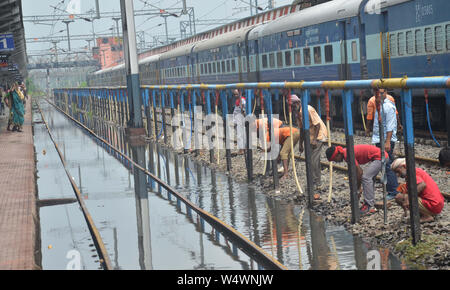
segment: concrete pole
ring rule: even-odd
[[[121,7],[122,23],[124,43],[124,55],[126,67],[127,79],[127,86],[130,114],[130,119],[128,122],[129,127],[134,128],[143,128],[142,116],[141,112],[142,100],[140,96],[140,87],[139,70],[136,43],[136,37],[134,17],[134,13],[133,0],[120,0]],[[144,131],[143,135],[145,135]]]

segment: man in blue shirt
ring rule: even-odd
[[[382,122],[385,144],[385,151],[389,154],[389,159],[386,163],[387,189],[388,194],[387,198],[390,199],[396,198],[398,183],[396,174],[391,169],[391,165],[395,158],[393,154],[396,140],[397,142],[397,120],[395,104],[386,98],[387,93],[385,89],[379,89],[379,93],[377,94],[375,99],[376,103],[376,108],[379,108],[382,116]],[[375,110],[373,129],[372,144],[374,144],[380,148],[379,122],[378,121],[378,110]]]

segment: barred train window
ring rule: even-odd
[[[225,65],[225,61],[222,61],[222,73],[225,73],[226,71]]]
[[[310,48],[305,48],[303,49],[304,61],[304,65],[306,66],[311,65],[311,55]]]
[[[333,50],[332,45],[327,45],[324,47],[325,51],[325,62],[328,63],[333,62]]]
[[[446,25],[446,44],[447,50],[450,50],[450,25]]]
[[[398,54],[400,55],[404,55],[405,49],[405,34],[404,32],[400,32],[399,34],[398,32]]]
[[[313,48],[314,54],[314,63],[317,64],[321,64],[322,60],[321,62],[321,47],[319,46],[320,47],[315,47]]]
[[[407,31],[406,34],[406,49],[408,54],[413,54],[414,52],[414,42],[413,35],[412,31]]]
[[[423,53],[424,51],[424,46],[423,39],[424,41],[423,34],[422,30],[416,30],[415,33],[415,43],[416,53]]]
[[[435,29],[435,47],[436,51],[442,51],[443,49],[443,28],[440,26],[436,26]]]
[[[269,56],[269,62],[270,68],[274,68],[275,66],[275,58],[274,53],[271,53]]]
[[[277,52],[277,66],[278,68],[282,68],[283,66],[283,57],[282,52]]]
[[[215,75],[216,73],[216,64],[214,61],[212,64],[212,71]]]
[[[247,66],[246,57],[243,57],[242,60],[242,71],[245,72],[247,71]]]
[[[285,66],[291,66],[292,62],[291,55],[291,51],[285,51]]]
[[[390,34],[389,45],[390,45],[389,49],[390,51],[390,55],[392,56],[396,56],[397,54],[397,39],[396,34],[392,33],[394,34]]]
[[[425,31],[425,48],[426,52],[432,52],[433,48],[433,40],[432,29],[430,28],[426,28]]]
[[[232,65],[232,72],[236,72],[236,66],[235,59],[232,59],[231,63]]]
[[[294,50],[294,64],[298,66],[301,65],[301,50],[297,49],[298,50]]]
[[[268,61],[266,53],[265,55],[262,55],[262,65],[263,69],[267,68],[268,66]]]
[[[212,67],[211,63],[208,63],[208,73],[211,74],[212,72]]]
[[[358,42],[354,41],[352,43],[352,61],[356,61],[358,60],[358,56],[357,43]]]
[[[227,60],[227,64],[226,62],[227,66],[227,73],[229,73],[231,69],[230,60]]]
[[[216,62],[217,70],[218,73],[222,72],[221,71],[221,70],[220,67],[221,69],[220,62]]]

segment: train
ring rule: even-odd
[[[303,9],[268,22],[245,25],[233,31],[180,46],[165,52],[148,56],[139,61],[141,85],[210,84],[258,82],[310,81],[376,79],[383,78],[449,76],[450,60],[450,1],[446,0],[334,0]],[[89,74],[89,86],[126,85],[125,64],[115,66]],[[445,125],[441,120],[445,119],[445,99],[444,92],[438,90],[429,92],[430,99],[429,104],[432,130],[445,131]],[[424,95],[424,91],[414,91],[414,100],[415,128],[426,130],[427,126]],[[332,115],[338,119],[342,117],[340,101],[338,97],[332,107]],[[372,92],[366,92],[362,102],[366,102]],[[391,91],[395,98],[399,100],[399,92]],[[366,107],[355,104],[355,111]]]

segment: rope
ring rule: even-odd
[[[291,98],[289,97],[289,116],[290,132],[290,137],[291,153],[291,158],[293,165],[293,167],[294,175],[297,187],[301,195],[302,193],[303,195],[303,191],[300,184],[298,179],[296,170],[294,154],[294,150],[292,128],[292,109]],[[290,96],[291,95],[291,91],[289,88],[289,96]]]

